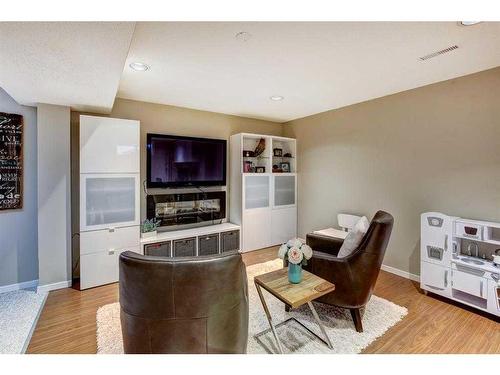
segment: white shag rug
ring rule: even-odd
[[[26,350],[46,299],[48,293],[43,293],[39,294],[33,291],[25,290],[19,290],[0,294],[0,354],[23,354]]]
[[[362,313],[364,333],[356,332],[349,310],[337,308],[320,303],[314,302],[315,307],[322,321],[334,348],[330,349],[323,343],[298,324],[292,321],[277,328],[285,353],[323,354],[352,354],[359,353],[403,318],[407,313],[407,309],[391,302],[373,295],[370,301]],[[276,353],[277,349],[271,330],[257,339],[253,335],[270,328],[253,282],[254,276],[282,268],[282,261],[279,259],[247,267],[249,290],[249,335],[247,349],[248,354],[257,354]],[[97,340],[98,354],[118,354],[123,353],[123,348],[120,321],[120,313],[119,302],[102,306],[97,312]],[[284,304],[264,290],[262,290],[275,325],[293,316],[322,338],[321,333],[308,306],[305,305],[288,313],[284,311]]]

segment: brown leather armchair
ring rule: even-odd
[[[191,258],[169,258],[144,256],[128,251],[120,254],[119,267],[119,276],[120,312],[124,349],[125,353],[246,353],[248,330],[248,295],[246,269],[239,253],[229,253],[221,255]]]
[[[382,263],[392,230],[394,219],[388,212],[378,211],[371,222],[368,230],[357,249],[345,258],[336,258],[344,240],[315,234],[308,234],[306,238],[307,243],[313,250],[313,256],[305,269],[335,284],[335,291],[317,299],[320,302],[349,309],[357,331],[363,332],[360,309],[366,305],[372,294]]]

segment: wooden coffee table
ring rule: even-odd
[[[302,281],[298,284],[293,284],[288,281],[288,268],[281,269],[254,277],[254,282],[260,299],[278,347],[279,352],[283,353],[282,345],[275,329],[291,320],[295,321],[320,340],[332,350],[332,344],[316,311],[312,303],[313,300],[331,292],[335,290],[335,285],[305,270],[302,271]],[[275,326],[262,293],[261,287],[291,308],[296,308],[307,303],[325,339],[323,339],[317,335],[295,318],[290,318],[282,322]],[[256,338],[268,332],[269,329],[255,335]]]

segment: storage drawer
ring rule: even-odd
[[[472,295],[486,299],[488,294],[487,291],[487,279],[476,275],[472,273],[462,271],[457,269],[452,269],[452,288]]]
[[[207,235],[198,237],[198,255],[209,255],[218,254],[219,250],[219,235],[217,234],[209,234],[211,235]]]
[[[164,242],[156,243],[145,245],[144,248],[144,255],[151,256],[171,257],[171,241],[168,241]]]
[[[119,255],[123,252],[128,250],[141,253],[139,246],[124,249],[113,251],[104,251],[88,254],[81,255],[80,260],[80,288],[85,289],[116,282],[118,281],[119,273],[119,263],[118,265]]]
[[[134,226],[128,227],[115,228],[111,230],[106,229],[97,231],[83,232],[80,233],[80,255],[87,254],[113,249],[123,249],[123,248],[139,246],[140,239],[139,226]]]
[[[176,240],[173,241],[173,256],[176,257],[183,257],[196,256],[196,238],[194,237],[192,238],[188,238]]]
[[[239,230],[235,230],[231,231],[223,232],[221,234],[221,252],[224,252],[235,251],[239,250],[240,244],[240,238],[239,234],[240,234]]]

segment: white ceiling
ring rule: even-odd
[[[0,23],[0,85],[21,104],[33,105],[39,103],[68,105],[78,110],[109,112],[118,90],[119,97],[271,120],[282,122],[487,69],[500,66],[500,23],[485,22],[475,26],[463,27],[454,22],[422,23],[364,22],[299,23],[287,22],[255,22],[233,23],[223,22],[183,23],[177,22],[141,23],[92,22],[88,23]],[[426,61],[419,61],[419,57],[456,44],[459,49]],[[134,72],[127,66],[133,61],[145,62],[152,67],[148,72]],[[241,30],[253,35],[247,42],[241,42],[234,37]],[[270,95],[282,95],[286,99],[277,102],[269,100]]]
[[[105,22],[64,22],[60,23],[40,22],[0,22],[0,86],[5,90],[20,104],[31,105],[42,103],[64,105],[85,111],[109,112],[113,106],[123,68],[134,30],[135,23]]]
[[[180,106],[277,121],[286,121],[487,69],[500,65],[500,23],[484,23],[469,27],[458,26],[455,22],[424,23],[412,22],[407,23],[375,22],[356,23],[346,22],[318,23],[263,23],[162,23],[137,23],[118,93],[118,97]],[[459,49],[427,61],[419,61],[419,57],[455,44],[459,45]],[[144,73],[132,71],[127,64],[133,61],[142,61],[151,65],[151,70]],[[241,31],[251,32],[252,38],[246,42],[239,42],[234,35]],[[283,95],[285,100],[278,102],[269,100],[270,95]]]

